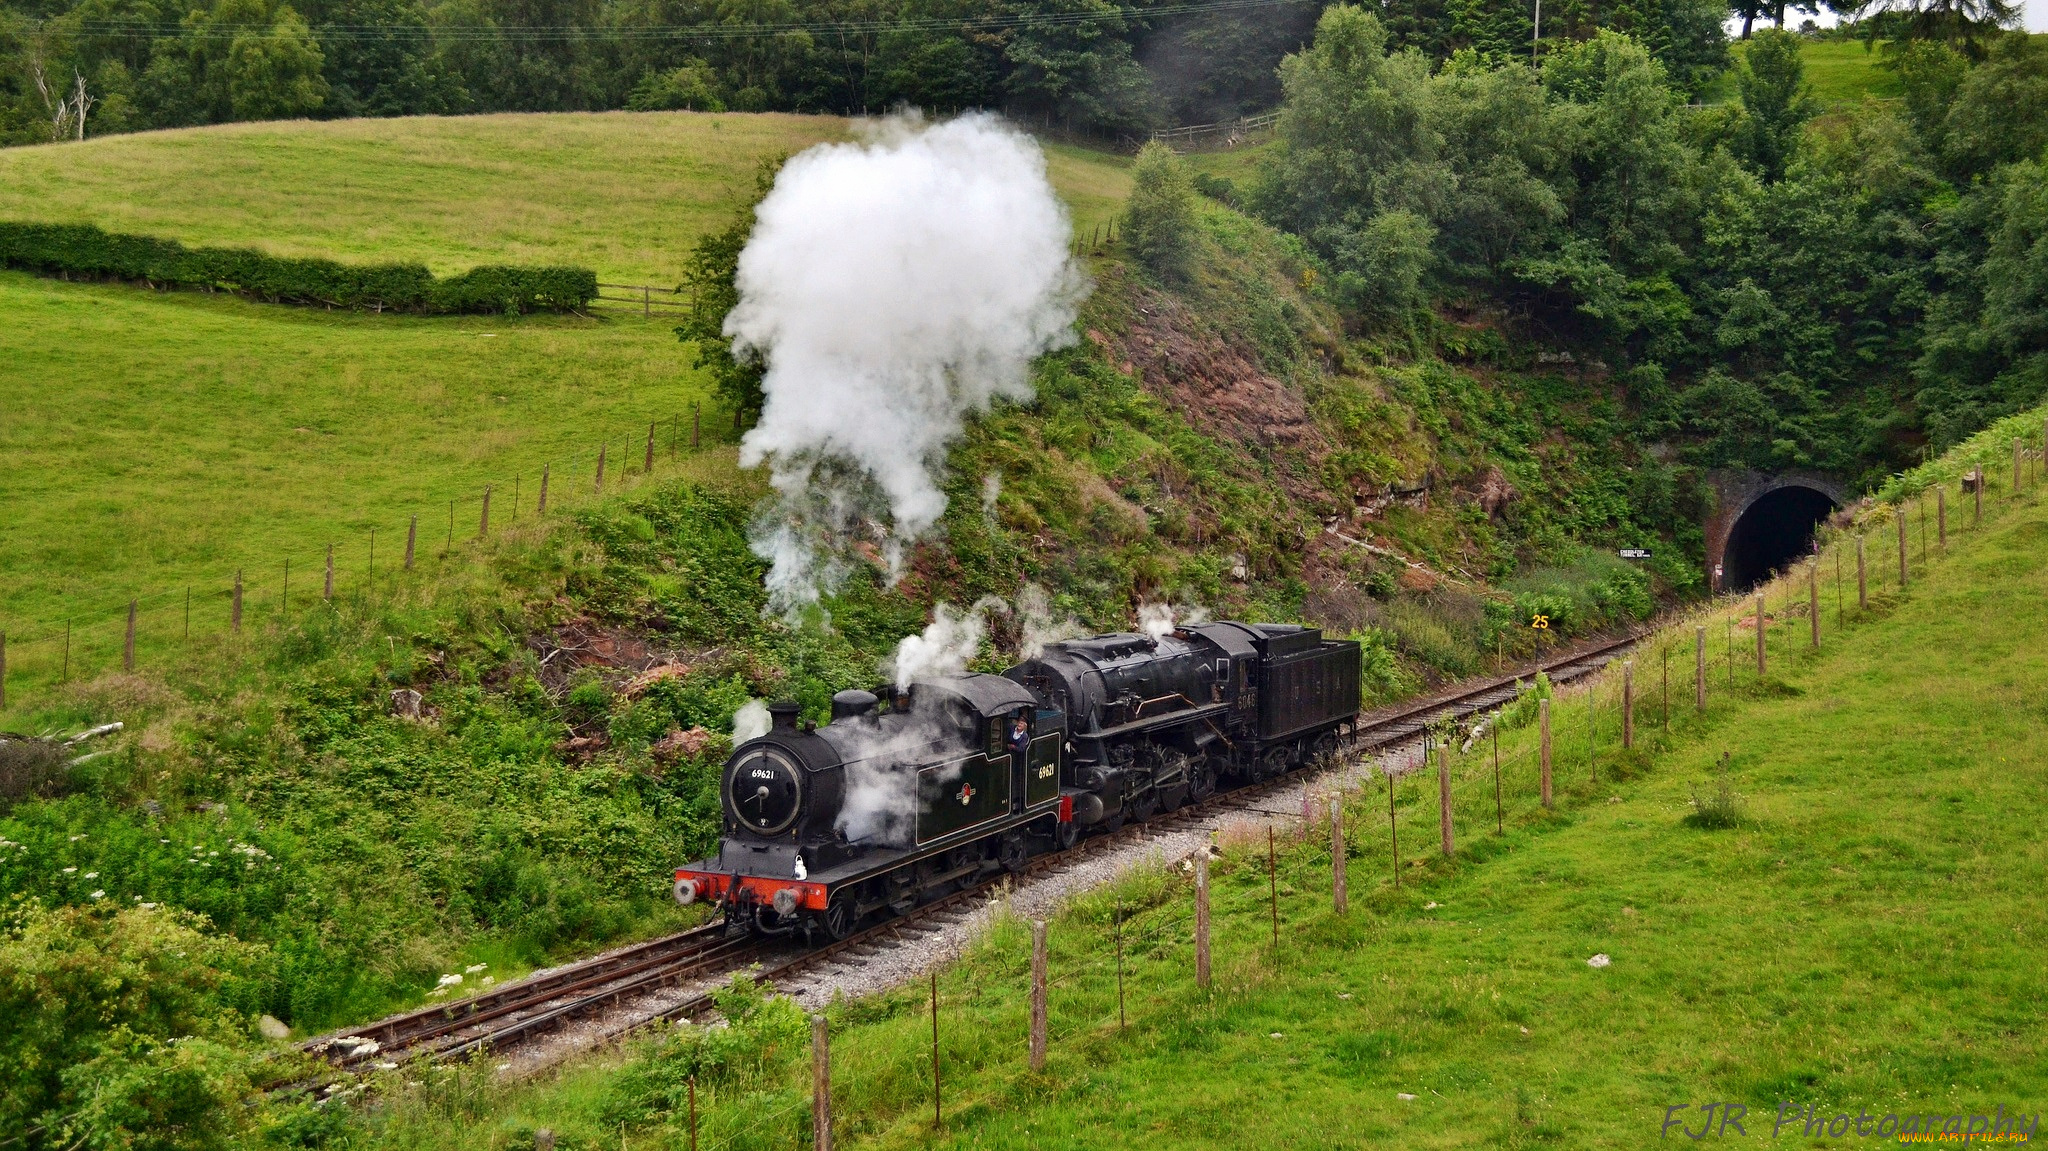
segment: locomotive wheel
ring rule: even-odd
[[[1023,834],[1013,833],[1003,838],[998,847],[997,858],[1003,869],[1012,874],[1021,874],[1028,864],[1030,853],[1029,845]]]
[[[1321,768],[1333,765],[1337,759],[1339,743],[1335,733],[1325,733],[1315,741],[1311,754],[1314,765]]]
[[[818,921],[829,941],[837,942],[852,934],[858,919],[854,897],[850,891],[841,891],[833,896]]]
[[[1210,761],[1205,758],[1190,765],[1188,780],[1188,802],[1200,803],[1213,795],[1216,787],[1216,778]]]
[[[1064,851],[1074,846],[1079,840],[1082,828],[1078,823],[1070,822],[1056,823],[1053,835],[1053,843],[1055,850]]]
[[[1292,758],[1291,749],[1284,746],[1272,748],[1261,757],[1259,765],[1259,778],[1264,779],[1276,778],[1289,770]]]
[[[1131,817],[1140,823],[1149,820],[1157,813],[1159,806],[1158,793],[1154,790],[1148,790],[1130,804]]]

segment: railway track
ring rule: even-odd
[[[793,951],[787,942],[728,937],[720,922],[628,947],[457,1001],[404,1013],[352,1031],[311,1040],[301,1046],[344,1072],[415,1059],[452,1059],[513,1046],[569,1021],[683,983],[707,985],[733,971],[758,963],[762,980],[787,981],[807,971],[872,954],[906,935],[940,932],[978,909],[977,901],[1011,877],[997,875],[820,948]],[[1360,715],[1345,751],[1353,757],[1411,742],[1443,719],[1463,720],[1513,699],[1517,683],[1542,671],[1558,684],[1596,673],[1614,654],[1636,644],[1642,632],[1559,654],[1506,675],[1463,686],[1452,692]],[[1235,810],[1257,812],[1260,798],[1299,786],[1315,772],[1296,772],[1220,793],[1206,801],[1084,840],[1068,850],[1035,857],[1017,878],[1042,875],[1127,844],[1184,829],[1191,823]],[[709,990],[700,990],[639,1017],[627,1029],[706,1014],[713,1007]]]

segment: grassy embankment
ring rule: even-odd
[[[2048,849],[2033,813],[2048,790],[2048,656],[2048,567],[2048,476],[2012,495],[2009,438],[2040,436],[2041,412],[1999,426],[1886,489],[1907,502],[1911,583],[1899,589],[1891,512],[1866,510],[1872,604],[1856,607],[1853,538],[1842,533],[1821,557],[1822,650],[1809,649],[1805,573],[1769,588],[1769,674],[1757,675],[1748,600],[1715,604],[1666,630],[1637,656],[1637,749],[1619,749],[1618,673],[1556,698],[1556,807],[1537,806],[1532,705],[1512,709],[1501,745],[1506,834],[1496,834],[1490,744],[1454,757],[1457,857],[1440,856],[1433,772],[1397,788],[1403,881],[1389,884],[1386,791],[1346,796],[1352,912],[1330,911],[1326,831],[1280,840],[1280,949],[1272,948],[1263,837],[1227,837],[1215,874],[1217,976],[1213,992],[1193,988],[1189,956],[1190,881],[1179,869],[1149,868],[1075,902],[1052,922],[1051,1058],[1043,1075],[1024,1069],[1028,937],[1023,924],[1008,920],[940,979],[947,1126],[931,1129],[928,1018],[921,986],[833,1010],[840,1141],[863,1146],[1641,1146],[1657,1139],[1669,1106],[1697,1133],[1704,1103],[1739,1102],[1750,1137],[1766,1137],[1781,1102],[1834,1115],[2035,1113],[2048,1083],[2048,979],[2039,963]],[[637,1146],[681,1145],[684,1072],[699,1059],[705,1147],[786,1147],[808,1119],[801,1045],[787,1040],[762,1070],[683,1042],[592,1063],[549,1082],[465,1097],[472,1123],[450,1125],[447,1086],[400,1090],[369,1130],[383,1146],[483,1147],[543,1124],[593,1147],[625,1135]],[[1921,536],[1920,504],[1936,481],[1949,484],[1949,544]],[[1954,483],[1970,458],[1992,473],[1981,528]],[[1708,710],[1691,711],[1693,626],[1709,632]],[[1122,914],[1129,1027],[1119,1029],[1114,955]],[[1663,728],[1662,651],[1672,654],[1670,729]],[[1588,772],[1588,703],[1597,710],[1597,783]],[[1833,578],[1837,556],[1847,557],[1840,613]]]
[[[730,441],[729,414],[718,411],[668,321],[631,316],[426,319],[342,314],[0,274],[0,307],[19,320],[0,333],[1,453],[10,461],[0,497],[14,512],[0,550],[0,629],[9,633],[10,702],[19,707],[63,671],[63,621],[70,619],[73,678],[118,664],[128,598],[141,598],[138,646],[144,663],[183,637],[187,587],[195,632],[225,627],[233,571],[244,569],[253,617],[276,610],[289,558],[296,601],[311,603],[330,541],[344,587],[363,578],[375,529],[379,567],[396,566],[410,515],[420,515],[421,548],[437,554],[451,527],[457,540],[476,531],[483,487],[493,484],[493,523],[532,513],[541,466],[552,464],[552,502],[588,493],[600,443],[610,442],[609,476],[640,470],[648,420],[673,420],[705,402],[708,442]],[[760,159],[847,134],[845,121],[823,117],[611,114],[236,125],[130,136],[0,153],[0,217],[93,223],[198,243],[256,246],[278,254],[421,261],[442,273],[492,261],[566,262],[595,267],[603,281],[673,285],[689,246],[743,203]],[[1054,147],[1052,173],[1082,227],[1109,218],[1126,184],[1119,159]],[[676,425],[661,429],[662,467]]]

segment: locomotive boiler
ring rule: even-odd
[[[1266,779],[1334,755],[1354,721],[1359,699],[1360,647],[1300,626],[1219,622],[1185,626],[1163,635],[1109,634],[1057,643],[1003,673],[947,676],[835,695],[828,724],[801,723],[795,702],[772,703],[770,731],[735,748],[721,778],[725,825],[717,855],[675,870],[678,901],[715,900],[736,930],[843,938],[866,921],[898,914],[1004,870],[1021,871],[1033,856],[1204,799],[1218,789]]]

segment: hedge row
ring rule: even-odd
[[[272,302],[422,314],[501,313],[578,310],[598,295],[595,273],[576,267],[483,266],[447,279],[437,279],[421,264],[348,265],[329,260],[274,257],[254,250],[186,246],[176,241],[107,232],[95,226],[0,222],[0,266],[48,274],[227,292]]]

